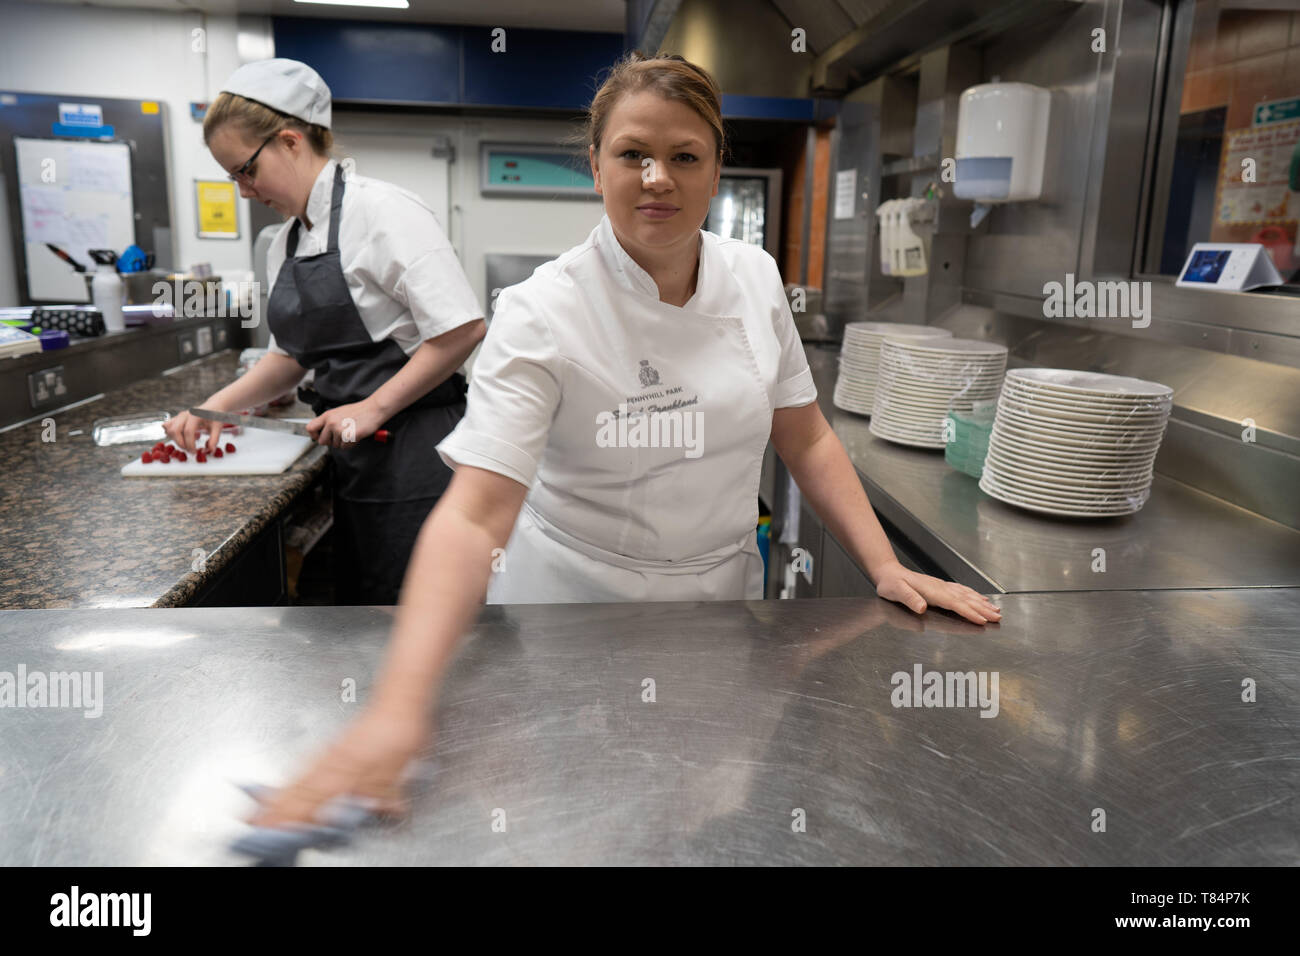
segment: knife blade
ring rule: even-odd
[[[290,433],[307,437],[312,437],[304,424],[265,417],[224,412],[194,407],[188,409],[189,413],[200,418],[225,423]],[[369,439],[386,444],[391,434],[385,429],[379,429]]]

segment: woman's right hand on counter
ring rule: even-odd
[[[983,595],[966,586],[907,569],[894,560],[877,571],[873,580],[879,597],[904,605],[917,613],[924,613],[929,605],[952,610],[967,620],[980,625],[1000,622],[1001,610]]]
[[[402,789],[404,772],[424,746],[430,734],[429,723],[422,711],[372,706],[366,709],[308,768],[289,784],[277,790],[248,822],[255,826],[276,827],[317,823],[320,810],[336,798],[348,796],[372,799],[378,813],[392,815],[404,813],[407,805]]]
[[[195,453],[198,433],[206,431],[207,437],[205,451],[210,454],[220,442],[222,433],[222,423],[214,421],[201,419],[193,415],[187,410],[183,410],[177,415],[165,422],[163,426],[167,437],[188,453]],[[216,411],[227,411],[215,403],[213,397],[194,407],[206,408]]]

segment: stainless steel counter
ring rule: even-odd
[[[983,493],[976,480],[948,466],[941,452],[909,448],[881,440],[869,432],[869,418],[836,409],[832,404],[838,349],[807,346],[807,353],[819,393],[819,403],[859,472],[873,506],[953,579],[980,590],[1012,592],[1234,587],[1300,586],[1300,532],[1256,515],[1189,486],[1157,474],[1149,501],[1136,515],[1095,520],[1055,518],[1017,509]],[[1105,549],[1105,572],[1092,571],[1096,548]]]
[[[303,864],[579,864],[736,863],[843,864],[1300,864],[1297,792],[1300,781],[1300,589],[1002,595],[1006,623],[982,629],[936,612],[921,618],[876,598],[746,603],[489,607],[454,661],[438,712],[439,740],[410,819],[369,832],[349,848],[303,855]],[[195,864],[239,862],[224,850],[250,805],[232,781],[277,782],[344,723],[359,705],[340,702],[343,683],[354,679],[363,701],[391,623],[390,608],[241,608],[0,611],[0,671],[102,672],[102,716],[86,719],[81,709],[0,709],[0,864]],[[998,710],[991,720],[972,708],[894,708],[891,675],[926,670],[998,672]],[[1246,678],[1258,681],[1258,703],[1240,701]],[[493,832],[493,810],[504,811],[507,830]],[[1106,832],[1093,832],[1096,809],[1105,810]],[[655,702],[642,701],[646,679],[654,680]],[[791,829],[802,810],[807,832]]]

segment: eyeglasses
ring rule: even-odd
[[[253,175],[249,173],[249,169],[255,162],[262,151],[271,141],[275,139],[278,134],[277,132],[268,137],[259,147],[250,158],[233,173],[228,176],[230,180],[238,183],[251,184],[253,180]]]

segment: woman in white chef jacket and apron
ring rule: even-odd
[[[425,741],[438,684],[459,636],[472,626],[480,598],[504,603],[759,599],[763,594],[762,562],[754,539],[761,458],[769,438],[811,505],[872,578],[878,594],[921,612],[934,603],[979,624],[1001,619],[996,606],[970,588],[907,570],[898,562],[840,442],[824,419],[774,259],[757,247],[700,231],[718,183],[724,145],[719,92],[708,73],[679,58],[633,56],[617,64],[590,104],[589,160],[606,215],[585,241],[501,294],[473,376],[466,417],[437,450],[457,475],[421,531],[407,576],[387,658],[365,712],[306,772],[259,811],[253,822],[269,826],[310,820],[323,801],[348,792],[400,810],[400,773]],[[653,448],[640,441],[650,415],[682,411],[682,428]]]
[[[204,118],[204,137],[214,158],[231,174],[245,197],[261,201],[290,219],[272,242],[268,256],[270,353],[244,376],[206,400],[202,407],[234,412],[274,399],[315,369],[312,387],[298,391],[318,416],[306,426],[317,442],[331,447],[334,500],[336,602],[340,604],[395,604],[419,527],[449,483],[452,472],[429,451],[462,420],[467,385],[457,370],[483,336],[482,311],[451,247],[430,210],[414,195],[394,185],[352,174],[350,165],[330,158],[331,97],[325,82],[308,65],[285,58],[249,63],[234,72]],[[189,451],[201,426],[209,430],[208,448],[215,446],[220,431],[183,413],[168,430]],[[386,444],[367,439],[382,427],[390,433]]]

